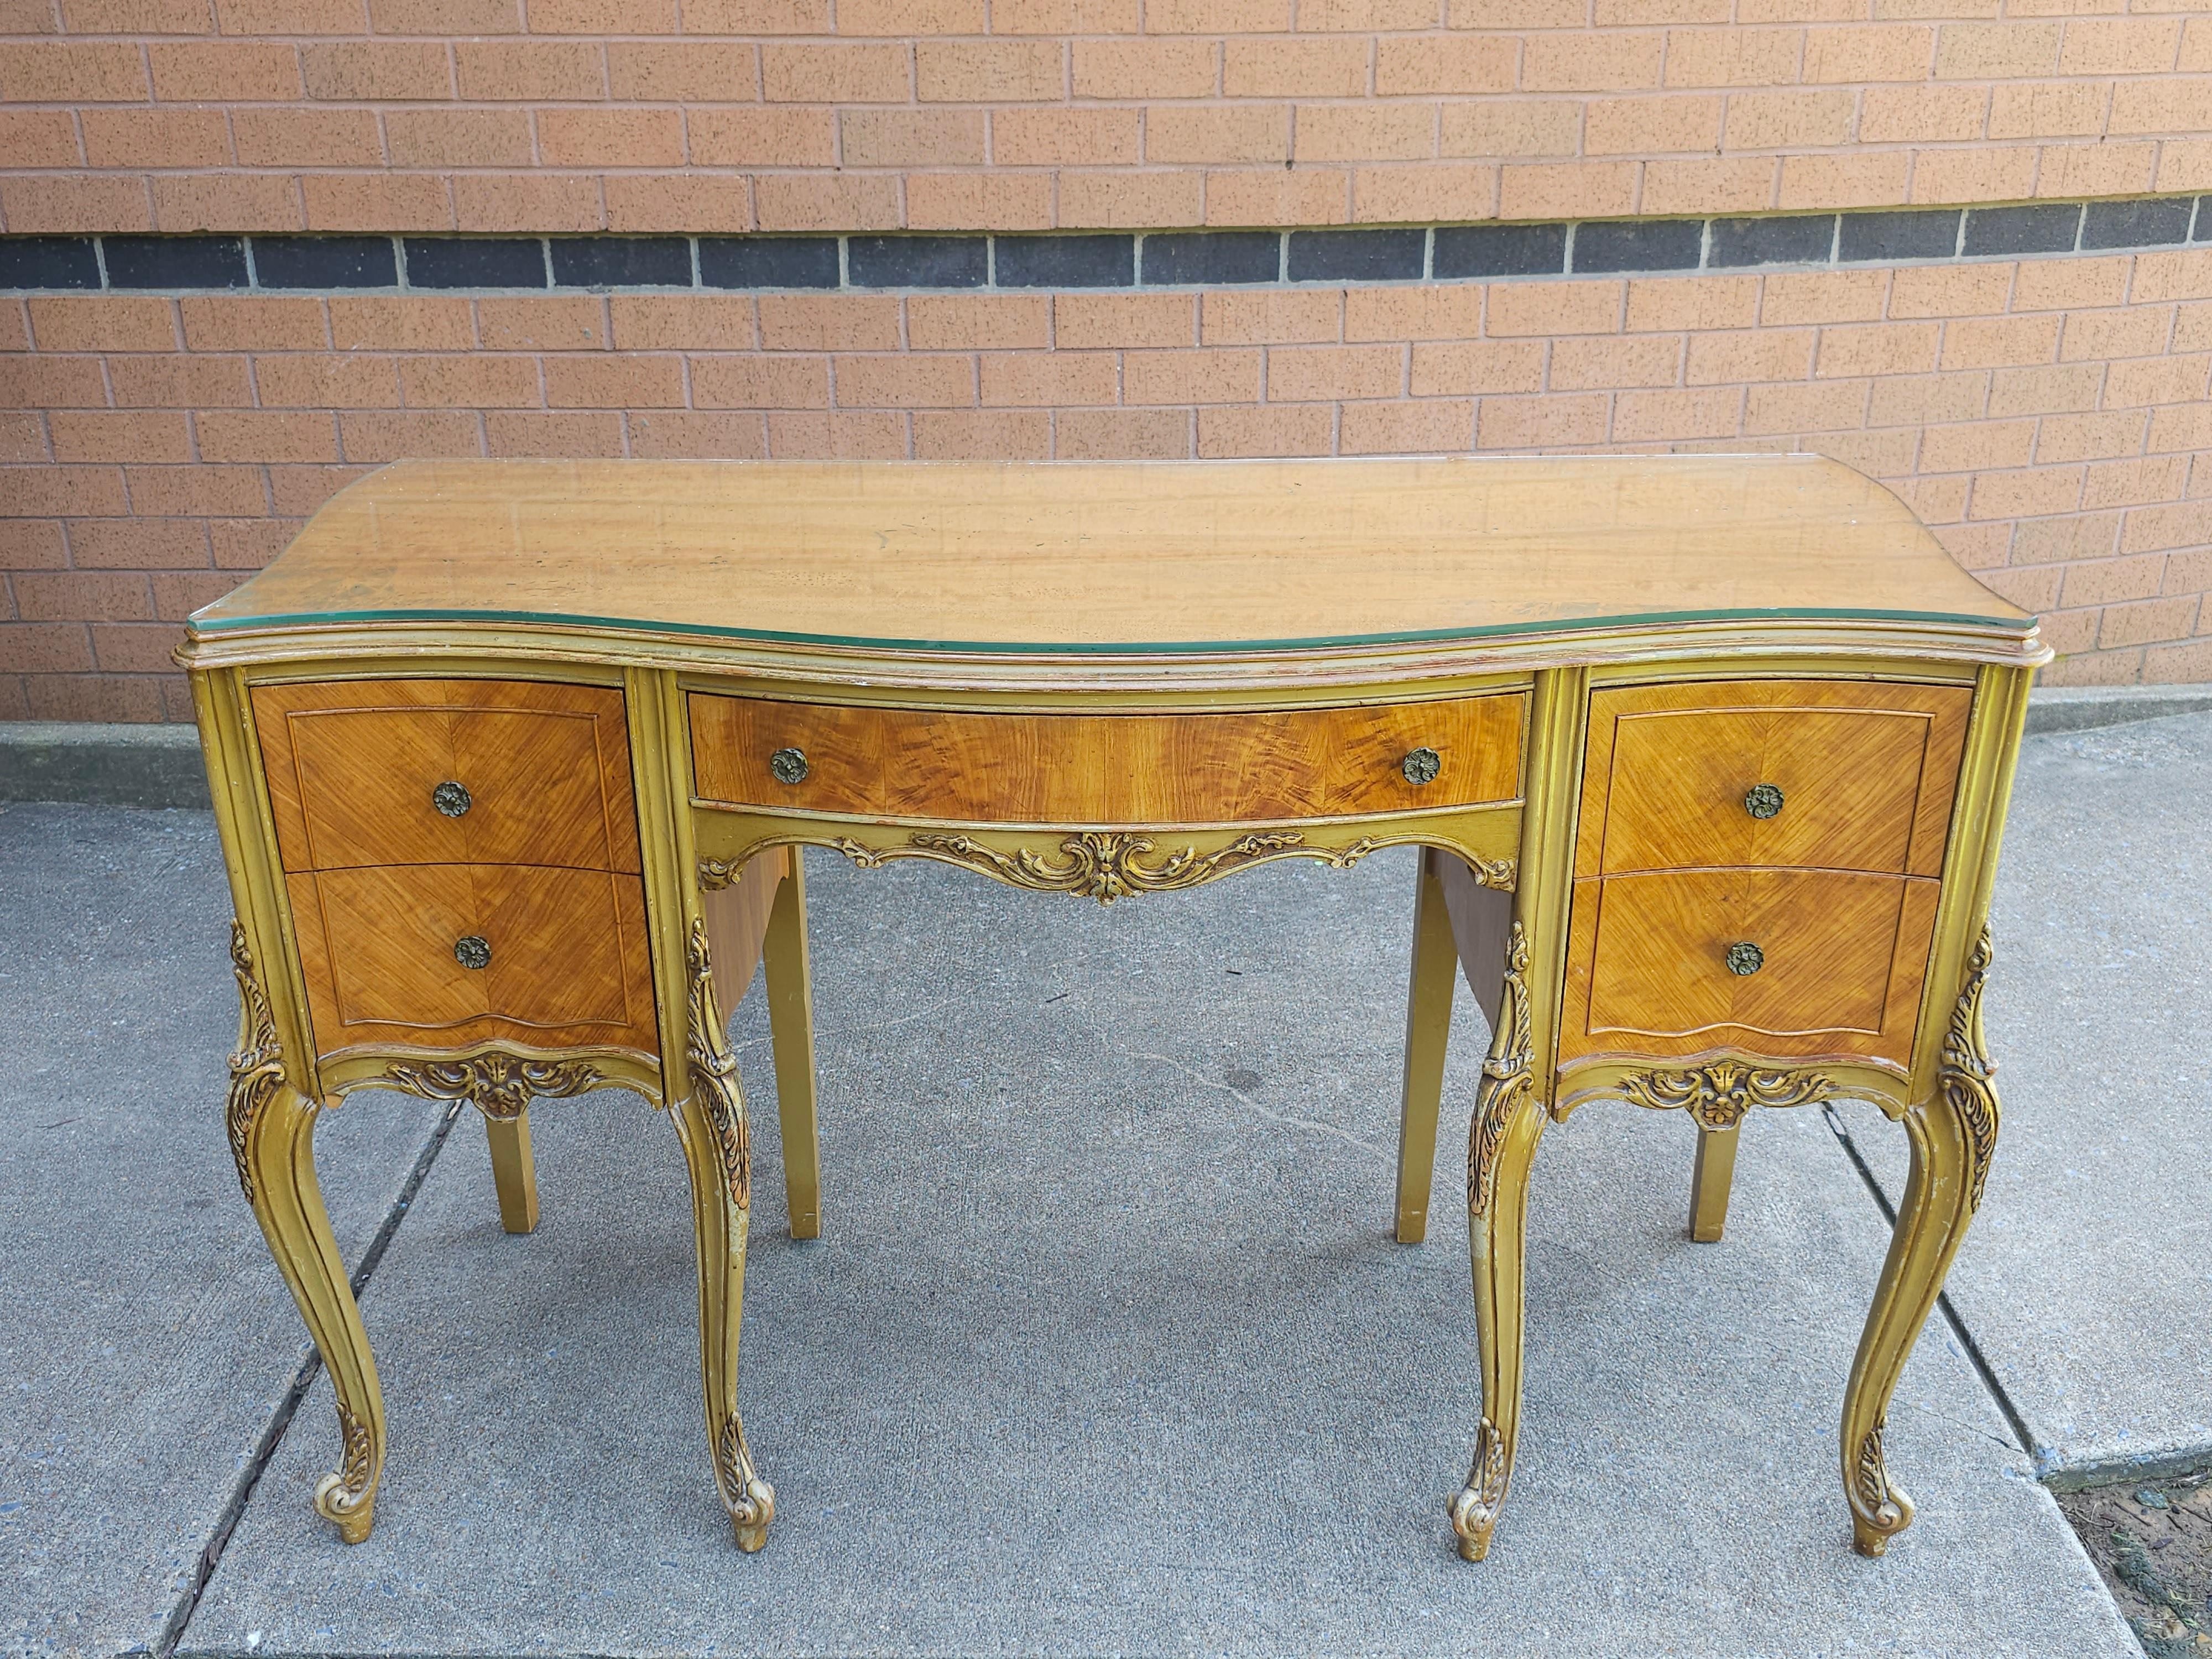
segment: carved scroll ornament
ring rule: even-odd
[[[775,1516],[775,1494],[773,1487],[757,1474],[738,1415],[732,1413],[726,1416],[714,1446],[715,1470],[725,1507],[730,1515],[740,1548],[749,1552],[763,1547],[766,1529]]]
[[[1340,849],[1310,845],[1299,830],[1270,830],[1247,834],[1203,856],[1189,845],[1152,860],[1156,839],[1143,832],[1085,830],[1063,836],[1054,853],[1024,847],[1007,853],[962,833],[918,831],[902,844],[874,848],[850,837],[824,837],[816,843],[837,850],[862,868],[877,868],[894,860],[917,858],[952,864],[1030,890],[1074,893],[1109,904],[1132,894],[1176,890],[1195,887],[1240,869],[1285,859],[1312,859],[1335,868],[1348,868],[1382,847],[1400,843],[1382,837],[1364,837]],[[1485,860],[1457,854],[1466,860],[1480,885],[1511,891],[1517,872],[1514,859]],[[700,885],[708,890],[728,886],[737,879],[744,861],[707,860],[698,865]]]
[[[1681,1071],[1655,1070],[1624,1077],[1618,1085],[1621,1096],[1632,1103],[1654,1109],[1686,1109],[1702,1129],[1722,1130],[1735,1127],[1753,1107],[1778,1108],[1816,1103],[1840,1097],[1843,1086],[1814,1072],[1781,1069],[1764,1070],[1739,1061],[1724,1060]]]
[[[1495,1168],[1507,1128],[1522,1103],[1533,1091],[1533,1024],[1525,980],[1529,955],[1523,924],[1513,921],[1507,942],[1506,969],[1498,1018],[1469,1127],[1468,1199],[1471,1216],[1486,1216],[1493,1195]]]
[[[1479,1421],[1475,1453],[1467,1483],[1447,1506],[1462,1557],[1473,1563],[1484,1560],[1505,1498],[1508,1474],[1504,1437],[1486,1415]]]
[[[692,1086],[715,1136],[718,1156],[732,1205],[741,1211],[750,1208],[750,1141],[738,1080],[737,1060],[724,1042],[722,1017],[714,988],[705,922],[695,917],[687,939],[688,1006],[687,1058]]]
[[[536,1059],[495,1049],[461,1059],[433,1060],[393,1060],[386,1066],[382,1080],[396,1088],[426,1099],[468,1101],[492,1121],[510,1121],[522,1115],[533,1098],[572,1097],[606,1085],[608,1080],[586,1060],[573,1059]]]
[[[1970,1203],[1978,1211],[1983,1199],[2001,1121],[2001,1106],[1992,1082],[1996,1065],[1988,1058],[1982,1011],[1983,991],[1992,957],[1991,935],[1985,923],[1969,962],[1967,979],[1953,1010],[1939,1066],[1939,1087],[1960,1123],[1968,1144]]]
[[[368,1429],[341,1399],[337,1404],[343,1447],[342,1471],[325,1476],[316,1488],[313,1501],[317,1512],[340,1526],[341,1535],[349,1542],[360,1542],[367,1538],[371,1522],[374,1480],[373,1451]]]
[[[255,1194],[248,1154],[250,1133],[255,1119],[283,1082],[283,1052],[267,999],[260,988],[242,924],[234,919],[230,951],[240,1000],[240,1028],[237,1051],[228,1058],[229,1085],[226,1105],[227,1131],[241,1188],[249,1202]]]
[[[1884,1551],[1887,1539],[1911,1524],[1914,1507],[1903,1492],[1893,1487],[1887,1474],[1883,1444],[1887,1418],[1877,1418],[1862,1438],[1848,1485],[1850,1499],[1862,1527],[1863,1548],[1866,1553],[1878,1555]]]

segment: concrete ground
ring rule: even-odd
[[[403,1215],[396,1200],[435,1139],[436,1113],[398,1096],[357,1096],[318,1136],[325,1184],[350,1260],[389,1229],[363,1297],[393,1431],[375,1536],[348,1550],[307,1504],[337,1449],[326,1382],[311,1384],[226,1540],[222,1532],[300,1379],[305,1342],[234,1183],[221,1128],[222,1058],[235,1037],[220,866],[204,814],[30,805],[0,809],[0,981],[17,1035],[0,1091],[0,1342],[15,1407],[0,1425],[0,1638],[15,1652],[428,1655],[1110,1651],[2129,1655],[2140,1651],[2035,1471],[2123,1444],[2183,1448],[2207,1421],[2203,1068],[2185,1047],[2203,1002],[2204,835],[2191,816],[2212,784],[2212,714],[2029,740],[2003,873],[1990,1020],[2008,1112],[1988,1204],[1952,1283],[1967,1343],[1932,1322],[1892,1409],[1889,1464],[1921,1517],[1879,1563],[1853,1556],[1834,1466],[1836,1405],[1886,1235],[1876,1200],[1820,1114],[1767,1113],[1747,1131],[1727,1242],[1683,1239],[1692,1133],[1679,1117],[1594,1107],[1547,1138],[1532,1202],[1528,1407],[1516,1486],[1489,1563],[1457,1562],[1442,1506],[1463,1474],[1478,1396],[1451,1133],[1428,1244],[1387,1238],[1411,860],[1382,854],[1349,873],[1283,867],[1107,911],[915,866],[866,873],[811,856],[825,1174],[825,1238],[800,1247],[785,1237],[772,1080],[757,987],[734,1022],[756,1118],[757,1199],[742,1389],[750,1435],[780,1510],[767,1552],[739,1558],[715,1502],[699,1412],[690,1230],[673,1132],[634,1097],[611,1093],[541,1107],[534,1126],[545,1220],[527,1239],[499,1231],[480,1127],[458,1122]],[[1462,997],[1447,1088],[1450,1110],[1471,1101],[1485,1034]],[[1863,1111],[1846,1115],[1861,1158],[1893,1180],[1902,1135]]]

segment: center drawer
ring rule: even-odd
[[[1511,802],[1519,793],[1526,695],[1517,691],[1425,702],[1288,711],[1060,715],[828,705],[695,693],[689,698],[696,798],[705,805],[773,808],[943,822],[1155,825],[1278,821]]]

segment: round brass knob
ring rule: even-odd
[[[455,780],[440,782],[432,792],[432,804],[440,813],[451,818],[459,818],[466,813],[472,805],[472,796],[465,787]]]
[[[453,948],[454,957],[465,969],[480,970],[487,967],[491,958],[491,949],[487,940],[479,936],[465,936],[455,942]]]
[[[1765,962],[1764,951],[1756,943],[1741,940],[1729,945],[1726,953],[1726,964],[1732,974],[1741,976],[1748,976],[1759,971]]]
[[[796,784],[805,780],[809,773],[809,763],[802,750],[793,747],[778,749],[771,755],[769,764],[771,773],[779,781],[787,784]]]
[[[1752,787],[1744,798],[1744,807],[1750,817],[1760,820],[1771,819],[1778,815],[1784,805],[1784,793],[1779,787],[1770,783],[1761,782]]]
[[[1401,762],[1400,771],[1408,782],[1418,787],[1430,783],[1439,775],[1441,764],[1440,757],[1435,750],[1424,746],[1416,748],[1406,755]]]

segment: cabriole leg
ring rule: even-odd
[[[694,921],[687,945],[690,1091],[673,1111],[690,1175],[698,1255],[703,1389],[707,1426],[717,1482],[740,1550],[750,1553],[763,1547],[774,1512],[774,1489],[757,1474],[745,1438],[738,1405],[738,1349],[750,1202],[750,1142],[735,1059],[727,1048],[712,981],[704,923]]]
[[[1462,1557],[1473,1563],[1485,1559],[1510,1484],[1522,1395],[1525,1210],[1528,1180],[1544,1116],[1534,1088],[1532,1025],[1526,979],[1529,954],[1522,926],[1516,921],[1509,936],[1504,993],[1469,1132],[1468,1188],[1470,1245],[1482,1376],[1483,1409],[1468,1481],[1448,1507]]]
[[[1698,1127],[1693,1173],[1690,1231],[1693,1242],[1719,1242],[1723,1234],[1741,1125],[1741,1120],[1723,1128]]]
[[[1441,1094],[1458,962],[1444,892],[1437,868],[1437,853],[1422,848],[1418,867],[1408,998],[1395,1208],[1395,1237],[1402,1243],[1419,1243],[1425,1238]]]
[[[1911,1523],[1915,1507],[1887,1475],[1883,1444],[1887,1411],[1899,1377],[1983,1195],[2001,1117],[1982,1026],[1980,1002],[1991,951],[1985,927],[1969,963],[1968,977],[1951,1017],[1934,1098],[1909,1109],[1903,1120],[1911,1139],[1911,1169],[1891,1243],[1850,1373],[1843,1408],[1840,1443],[1843,1480],[1852,1516],[1855,1547],[1863,1555],[1880,1556],[1890,1538]]]
[[[813,1239],[820,1234],[819,1154],[810,972],[805,937],[805,912],[801,848],[785,848],[789,871],[776,890],[764,938],[763,952],[790,1231],[793,1239]]]
[[[520,1235],[532,1232],[538,1222],[538,1206],[526,1109],[508,1119],[488,1117],[484,1120],[501,1223],[507,1233]]]
[[[312,1152],[317,1103],[286,1081],[281,1048],[241,927],[234,923],[232,954],[241,998],[240,1049],[231,1056],[227,1124],[240,1184],[332,1380],[342,1437],[342,1469],[324,1478],[314,1492],[314,1506],[350,1545],[364,1542],[373,1528],[374,1496],[385,1455],[386,1432],[380,1391],[369,1344],[319,1191]]]

